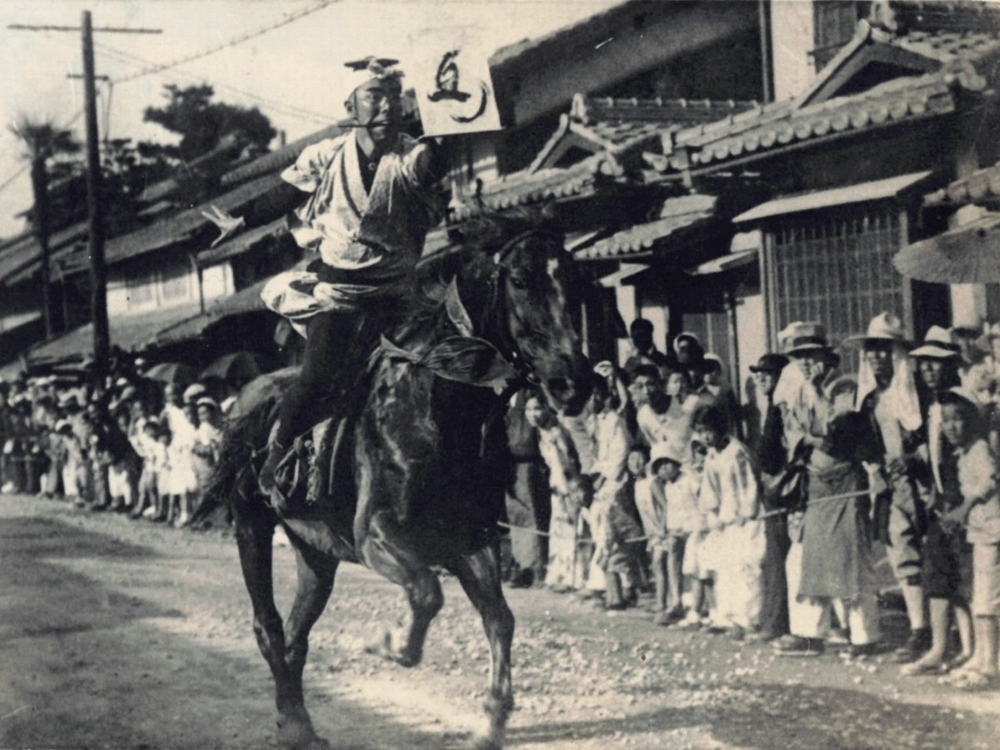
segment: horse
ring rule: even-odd
[[[515,620],[501,589],[499,520],[503,511],[507,458],[503,413],[516,387],[534,383],[557,410],[578,414],[588,398],[593,375],[568,314],[564,291],[569,270],[561,234],[542,216],[525,212],[481,220],[454,249],[420,263],[417,270],[430,299],[396,330],[389,333],[372,359],[352,419],[339,421],[333,454],[321,475],[331,477],[325,497],[278,512],[258,490],[255,471],[267,442],[282,388],[295,373],[286,371],[257,378],[240,395],[197,516],[202,519],[226,503],[232,516],[242,570],[252,604],[256,641],[274,677],[279,743],[294,750],[330,747],[315,731],[302,695],[309,633],[330,598],[339,562],[359,562],[405,589],[410,611],[405,626],[384,634],[376,651],[406,668],[418,665],[430,623],[444,603],[437,569],[454,574],[482,620],[491,655],[485,731],[474,738],[477,750],[501,749],[513,699],[510,658]],[[285,529],[297,560],[298,586],[288,620],[284,624],[273,600],[272,537],[278,523]]]

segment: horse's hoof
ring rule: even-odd
[[[395,646],[393,636],[390,631],[386,630],[378,640],[372,642],[365,647],[365,652],[379,656],[385,659],[407,668],[411,668],[416,666],[420,663],[421,659],[420,655],[409,654]]]
[[[330,750],[331,746],[328,741],[316,735],[308,715],[301,716],[297,715],[279,715],[277,722],[277,739],[280,746],[289,750]]]
[[[502,750],[503,746],[502,740],[494,736],[488,735],[482,735],[475,738],[473,744],[473,750]]]

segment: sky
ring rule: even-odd
[[[112,80],[98,83],[99,130],[103,136],[174,143],[177,138],[157,125],[142,122],[143,109],[163,103],[163,84],[185,86],[206,83],[215,86],[215,100],[237,105],[259,107],[290,142],[343,117],[344,62],[373,54],[401,59],[404,70],[411,48],[409,39],[422,30],[460,26],[480,36],[483,49],[493,49],[526,38],[535,38],[617,4],[620,0],[341,0],[316,9],[323,0],[3,0],[0,4],[0,212],[0,238],[19,233],[25,225],[13,215],[31,206],[30,182],[19,144],[7,127],[21,114],[72,128],[82,143],[84,137],[82,80],[67,77],[82,72],[81,34],[74,31],[33,31],[9,29],[9,24],[79,26],[83,10],[91,11],[94,31],[96,73]],[[101,26],[161,29],[161,34],[100,33]],[[219,51],[159,72],[148,71],[156,65],[170,63],[219,47]],[[253,33],[290,21],[257,36]],[[314,12],[291,19],[312,8]]]

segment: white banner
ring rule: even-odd
[[[414,87],[425,136],[438,136],[500,130],[501,126],[488,64],[489,48],[478,41],[482,36],[482,30],[468,27],[453,27],[426,30],[410,35],[411,53],[407,66],[405,83]]]

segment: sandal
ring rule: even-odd
[[[903,665],[900,669],[900,674],[904,676],[912,676],[941,675],[946,674],[949,670],[947,665],[943,663],[922,663],[918,661]]]

